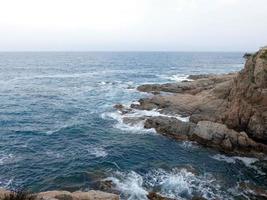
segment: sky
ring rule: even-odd
[[[0,0],[0,51],[253,51],[267,44],[267,0]]]

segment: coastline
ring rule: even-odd
[[[113,106],[122,114],[124,124],[136,125],[142,121],[145,129],[155,129],[157,133],[161,134],[179,141],[194,141],[202,145],[216,149],[225,153],[237,155],[250,156],[255,156],[261,158],[265,158],[267,151],[267,73],[267,66],[266,49],[262,49],[247,58],[244,69],[237,73],[232,73],[220,75],[190,75],[188,79],[177,83],[155,84],[149,84],[141,85],[136,89],[141,92],[152,93],[151,97],[141,99],[129,107],[125,107],[120,104]],[[145,111],[149,113],[143,116],[133,115],[137,111]],[[148,112],[158,111],[160,113],[156,116]],[[174,116],[181,116],[179,118]]]

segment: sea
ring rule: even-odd
[[[152,129],[144,129],[142,124],[128,125],[123,123],[122,116],[112,107],[119,103],[127,106],[151,95],[137,91],[136,87],[142,84],[151,83],[179,82],[187,79],[189,74],[218,74],[236,72],[242,69],[244,64],[243,52],[0,52],[0,187],[15,190],[29,190],[35,192],[50,190],[66,190],[70,191],[98,189],[103,182],[112,180],[114,189],[120,194],[121,199],[138,200],[145,200],[149,192],[154,191],[166,197],[177,199],[191,199],[195,196],[210,199],[249,199],[243,185],[245,184],[267,189],[267,160],[258,160],[257,158],[226,155],[215,150],[209,149],[192,142],[178,142],[158,134]],[[151,116],[161,115],[157,110],[148,111]],[[146,111],[135,111],[138,116],[147,115]]]

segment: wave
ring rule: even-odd
[[[9,153],[11,154],[7,154],[1,153],[0,156],[0,167],[2,165],[9,164],[15,162],[16,162],[17,159],[16,158],[13,154]]]
[[[199,147],[196,142],[188,141],[181,141],[183,142],[179,142],[179,146],[180,146],[184,149],[195,149]]]
[[[168,80],[177,82],[188,81],[193,81],[193,80],[188,78],[189,75],[181,74],[177,74],[175,75],[168,76],[166,75],[161,75],[157,76],[160,77],[160,78]]]
[[[106,157],[108,154],[106,150],[102,147],[101,146],[99,147],[90,147],[86,150],[90,153],[88,154],[95,156],[97,158],[102,157]]]
[[[13,180],[14,179],[4,179],[0,178],[0,189],[3,188],[10,188],[11,184],[12,186]]]
[[[105,119],[110,118],[116,120],[117,122],[113,127],[120,130],[135,133],[141,133],[139,134],[146,133],[155,133],[157,132],[153,129],[145,129],[144,126],[145,121],[144,120],[140,120],[138,123],[130,124],[124,123],[124,122],[123,118],[127,115],[121,115],[121,113],[117,112],[107,112],[109,113],[105,113],[101,114],[101,118]]]
[[[185,198],[190,199],[195,196],[201,196],[208,199],[231,199],[220,186],[211,174],[197,175],[191,172],[184,168],[174,168],[173,170],[167,171],[162,169],[152,170],[145,174],[143,176],[133,171],[127,173],[123,172],[116,172],[110,177],[106,179],[113,182],[116,190],[120,191],[122,199],[135,200],[146,200],[149,191],[156,191],[161,195],[168,198],[179,199]]]
[[[128,173],[118,172],[116,172],[113,177],[110,177],[106,179],[112,181],[115,185],[116,188],[115,189],[121,192],[121,195],[122,199],[135,200],[147,200],[147,197],[148,193],[143,187],[143,177],[137,173],[133,171],[132,171]]]
[[[265,175],[267,174],[263,172],[255,166],[255,163],[259,161],[259,159],[255,158],[247,157],[231,156],[233,157],[223,155],[221,154],[217,154],[213,156],[210,157],[216,160],[225,162],[229,163],[234,164],[238,161],[241,161],[245,166],[254,170],[259,174],[261,175]]]
[[[47,156],[58,159],[63,158],[64,158],[64,155],[61,153],[57,153],[50,150],[47,150],[45,153]]]
[[[178,119],[184,122],[188,122],[189,121],[189,117],[182,117],[179,115],[169,115],[160,113],[160,110],[155,109],[151,110],[145,110],[131,109],[131,111],[125,114],[123,114],[119,111],[110,112],[104,113],[101,114],[101,118],[104,119],[111,118],[117,121],[117,122],[114,126],[114,128],[120,129],[120,130],[133,132],[144,133],[151,132],[156,133],[155,129],[146,129],[144,128],[145,118],[150,117],[156,117],[160,116],[167,117],[173,117]],[[125,123],[124,120],[125,118],[134,119],[141,119],[139,120],[138,120],[133,123]],[[124,105],[124,107],[130,109],[128,105]],[[138,101],[133,103],[138,104]]]

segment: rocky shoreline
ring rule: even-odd
[[[56,191],[49,191],[37,193],[33,193],[21,192],[13,192],[6,190],[0,188],[0,199],[13,200],[11,199],[30,200],[119,200],[119,195],[103,192],[101,191],[91,190],[87,192],[75,191],[77,192],[60,191],[54,190]]]
[[[173,138],[179,141],[184,140],[195,141],[202,145],[217,149],[222,152],[249,156],[265,156],[267,152],[267,49],[263,48],[246,58],[245,68],[238,73],[233,73],[221,75],[192,75],[187,78],[190,80],[177,83],[157,84],[147,84],[139,86],[137,89],[142,92],[152,93],[151,97],[140,99],[138,104],[132,104],[130,108],[126,108],[122,105],[115,106],[124,117],[124,122],[130,124],[134,124],[144,120],[144,128],[148,129],[153,128],[160,134]],[[159,116],[145,116],[140,118],[132,117],[127,117],[128,113],[134,112],[134,110],[157,110],[163,115]],[[182,121],[178,118],[173,116],[189,117],[189,121]]]

